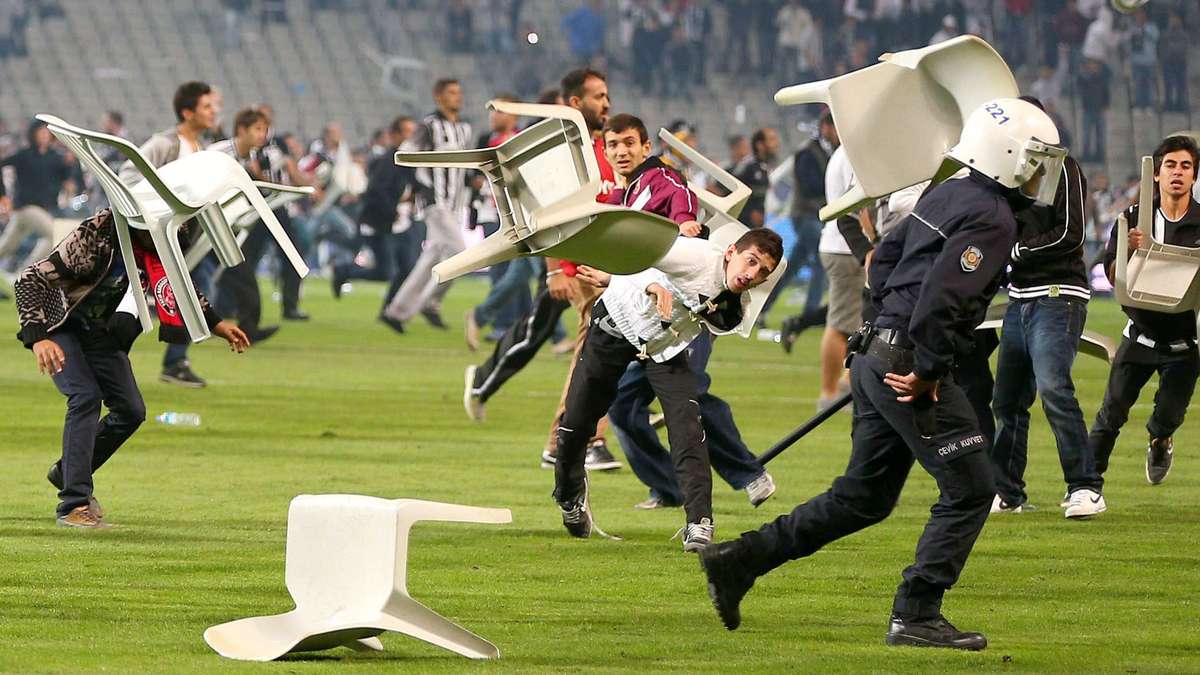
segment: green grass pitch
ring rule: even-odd
[[[668,539],[682,523],[679,510],[640,512],[631,507],[646,494],[627,468],[593,477],[593,507],[602,526],[627,540],[569,540],[551,499],[552,475],[537,462],[567,365],[546,350],[489,405],[487,424],[469,423],[460,403],[463,367],[483,356],[468,353],[461,338],[462,312],[483,296],[485,281],[457,283],[445,312],[452,332],[438,333],[418,319],[402,337],[375,321],[381,287],[364,284],[338,303],[321,280],[312,280],[305,304],[314,321],[287,325],[272,341],[239,357],[212,342],[193,349],[193,365],[211,384],[206,390],[182,390],[156,381],[162,347],[146,337],[134,348],[134,361],[151,417],[168,410],[200,413],[200,430],[147,423],[97,476],[97,493],[118,528],[108,532],[76,532],[54,526],[55,493],[42,476],[59,451],[64,401],[16,339],[12,304],[8,304],[10,334],[0,349],[0,672],[431,672],[701,672],[1199,672],[1200,661],[1200,462],[1194,418],[1176,435],[1176,468],[1163,486],[1147,486],[1142,466],[1153,382],[1133,412],[1108,474],[1109,512],[1089,522],[1067,522],[1057,504],[1064,489],[1054,443],[1039,407],[1033,413],[1028,481],[1035,513],[991,518],[944,609],[957,626],[986,632],[991,646],[979,654],[888,648],[883,644],[891,598],[936,495],[932,481],[917,466],[891,519],[761,579],[743,604],[743,627],[727,633],[711,609],[695,559]],[[208,625],[291,609],[283,578],[286,511],[295,494],[340,492],[512,508],[511,526],[428,524],[414,529],[409,586],[415,597],[498,645],[502,658],[477,664],[404,636],[384,635],[385,653],[361,654],[340,649],[263,665],[225,661],[205,646],[201,634]],[[814,413],[818,332],[805,333],[790,358],[772,343],[721,338],[711,368],[715,391],[730,401],[748,445],[759,452]],[[780,491],[758,510],[717,479],[715,501],[719,540],[752,528],[824,490],[846,464],[850,415],[838,415],[770,465]],[[1095,359],[1080,357],[1075,370],[1079,398],[1089,425],[1102,396],[1108,368]],[[1123,322],[1112,300],[1092,302],[1088,326],[1114,336]]]

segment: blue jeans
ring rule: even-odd
[[[765,316],[776,301],[783,290],[795,280],[801,269],[807,267],[810,273],[804,309],[806,313],[820,308],[827,284],[826,274],[818,254],[822,223],[814,215],[796,220],[792,224],[796,239],[787,256],[787,268],[763,307],[761,314]]]
[[[214,254],[210,253],[205,256],[191,273],[194,286],[197,292],[204,295],[210,299],[214,297],[213,290],[213,277],[217,268],[217,262]],[[164,354],[163,363],[164,369],[174,366],[187,359],[187,355],[190,341],[183,344],[169,344]]]
[[[502,333],[528,312],[532,305],[528,282],[537,275],[531,258],[518,258],[510,261],[489,266],[488,273],[492,286],[487,297],[474,309],[476,322],[481,326],[491,324],[495,330]],[[483,223],[485,235],[490,236],[499,230],[499,223]]]
[[[1041,398],[1044,411],[1056,440],[1060,461],[1069,491],[1084,488],[1099,490],[1102,484],[1088,441],[1088,433],[1075,393],[1071,372],[1087,312],[1086,302],[1074,299],[1044,297],[1033,300],[1014,301],[1010,304],[1004,319],[998,357],[993,405],[998,425],[992,453],[998,495],[1008,504],[1017,505],[1027,501],[1023,476],[1026,466],[1030,417],[1029,410],[1037,394]]]
[[[655,399],[641,362],[636,360],[629,366],[618,385],[617,395],[608,412],[610,423],[636,476],[650,488],[650,495],[672,504],[683,504],[683,494],[677,482],[670,455],[648,420],[648,405]],[[698,400],[712,468],[735,490],[739,490],[764,473],[764,469],[742,441],[728,403],[708,392],[711,381],[705,370],[712,351],[712,336],[704,331],[688,348],[690,368],[698,379]]]

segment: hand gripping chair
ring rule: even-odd
[[[456,625],[413,599],[406,589],[409,530],[418,521],[434,521],[500,524],[512,522],[509,509],[480,508],[410,499],[387,500],[359,495],[301,495],[291,501],[288,517],[285,582],[297,608],[284,614],[243,619],[210,627],[204,633],[204,640],[219,654],[231,659],[269,661],[292,652],[318,651],[344,645],[353,649],[384,649],[377,636],[386,631],[400,632],[473,659],[499,658],[499,651],[493,644]]]
[[[729,191],[727,196],[721,197],[690,181],[688,185],[706,211],[704,224],[709,230],[709,240],[725,248],[733,244],[749,229],[736,219],[751,195],[750,188],[709,159],[665,129],[660,129],[659,137],[662,142],[672,148],[700,170],[707,174]],[[782,258],[764,284],[747,292],[750,301],[745,304],[741,323],[732,330],[723,331],[710,324],[706,324],[709,331],[716,335],[736,333],[744,337],[749,337],[768,298],[787,268],[787,260]]]
[[[244,244],[245,239],[251,229],[260,219],[258,213],[240,191],[234,191],[221,201],[221,207],[227,221],[236,232],[236,240],[239,247]],[[315,188],[308,186],[292,186],[272,183],[264,181],[254,181],[254,185],[263,192],[268,206],[273,212],[295,201],[315,193]],[[206,237],[202,236],[195,241],[185,254],[186,263],[189,270],[193,270],[203,257],[213,249],[211,241]]]
[[[480,150],[420,152],[397,151],[394,161],[403,166],[479,169],[490,182],[500,219],[500,229],[479,244],[435,266],[432,272],[441,283],[487,266],[523,256],[537,255],[567,259],[616,274],[628,274],[646,269],[664,255],[679,234],[677,225],[665,218],[632,209],[595,202],[602,181],[589,136],[581,112],[565,106],[525,104],[491,101],[488,108],[516,115],[546,118],[496,147]]]
[[[96,177],[112,205],[119,245],[130,279],[139,279],[129,230],[132,226],[149,232],[174,294],[177,308],[192,340],[198,342],[210,336],[178,239],[178,230],[189,219],[195,218],[213,244],[221,263],[230,266],[240,263],[244,258],[221,209],[220,200],[232,191],[241,191],[268,225],[302,276],[307,268],[248,176],[231,156],[213,152],[198,152],[156,169],[141,154],[137,147],[123,139],[73,126],[52,115],[36,115]],[[113,147],[134,165],[144,180],[131,187],[124,184],[110,167],[102,161],[93,148],[96,143]],[[143,332],[151,331],[152,324],[148,306],[142,294],[134,294]]]
[[[1005,62],[985,41],[973,36],[961,36],[935,45],[881,56],[880,63],[836,78],[786,87],[774,94],[777,105],[824,103],[828,105],[858,182],[845,195],[822,208],[819,217],[826,222],[858,209],[867,202],[922,181],[943,178],[959,166],[943,167],[946,152],[958,142],[964,120],[980,105],[995,98],[1019,96],[1017,84]]]
[[[1154,209],[1146,207],[1153,204],[1153,158],[1144,156],[1141,163],[1141,179],[1137,228],[1143,233],[1143,245],[1130,256],[1128,249],[1128,223],[1124,213],[1118,217],[1115,270],[1114,294],[1121,305],[1168,313],[1179,313],[1200,308],[1200,249],[1159,243],[1153,239],[1153,225]]]

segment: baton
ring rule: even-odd
[[[765,465],[821,424],[830,417],[838,412],[852,401],[852,394],[848,393],[835,401],[828,407],[818,413],[758,457],[759,463]]]

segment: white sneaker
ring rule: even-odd
[[[1069,503],[1065,511],[1065,518],[1085,518],[1097,515],[1106,511],[1107,507],[1103,495],[1090,489],[1083,488],[1072,492],[1069,499]]]
[[[682,547],[684,552],[699,552],[711,544],[713,540],[715,530],[715,526],[710,518],[701,518],[698,523],[687,523],[683,531]]]
[[[761,475],[756,478],[743,489],[747,494],[751,505],[756,508],[770,498],[776,492],[776,486],[771,475],[764,471]]]
[[[556,464],[556,455],[551,449],[547,448],[542,451],[541,458],[541,468],[554,468]]]
[[[1060,508],[1064,508],[1064,509],[1070,505],[1070,492],[1065,492],[1063,497],[1059,504]]]
[[[1018,514],[1023,513],[1023,505],[1010,506],[997,494],[994,498],[990,511],[991,514],[1005,513]]]
[[[464,409],[468,417],[475,422],[483,422],[485,419],[485,405],[479,396],[474,393],[474,382],[476,370],[476,365],[468,365],[465,371],[463,401]]]

